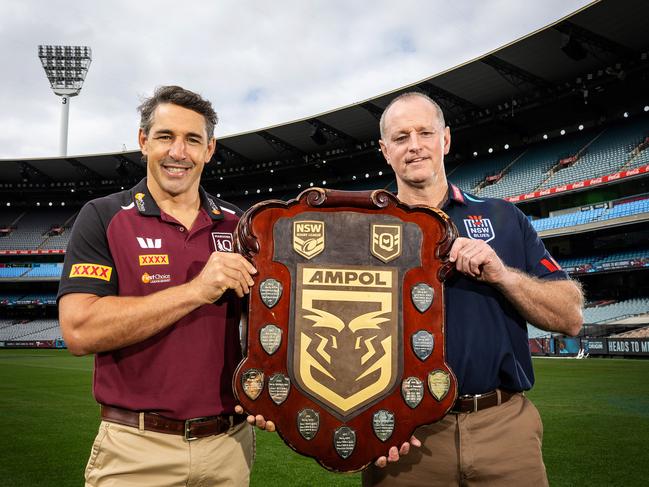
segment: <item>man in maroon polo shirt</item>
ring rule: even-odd
[[[131,189],[91,201],[81,209],[72,231],[59,290],[59,317],[64,339],[70,351],[76,355],[95,354],[94,395],[101,406],[102,420],[85,473],[86,485],[247,485],[254,452],[252,427],[244,421],[245,417],[234,413],[235,401],[231,387],[232,374],[241,357],[239,334],[241,300],[253,284],[254,267],[240,255],[232,252],[233,234],[241,210],[206,193],[199,185],[201,172],[215,151],[214,126],[218,120],[210,102],[175,85],[158,88],[141,106],[140,146],[147,163],[147,177]]]

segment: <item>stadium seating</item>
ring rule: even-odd
[[[65,248],[68,238],[66,229],[70,225],[76,210],[65,209],[43,208],[44,209],[31,210],[22,214],[12,223],[16,228],[8,235],[0,238],[0,250],[23,250],[46,249],[54,249]],[[49,236],[48,232],[54,225],[59,225],[64,227],[64,231],[62,235],[56,236]],[[51,240],[52,242],[51,246],[47,242]]]
[[[611,338],[649,338],[649,326],[617,334],[610,335]]]
[[[56,294],[54,293],[26,294],[18,293],[13,293],[9,294],[0,294],[0,305],[6,306],[29,305],[37,305],[41,304],[54,305],[56,304]]]
[[[631,150],[643,140],[647,130],[646,125],[642,119],[640,122],[609,127],[602,132],[585,150],[583,154],[575,164],[557,172],[543,184],[542,188],[554,187],[573,182],[614,173],[620,170],[626,163],[630,157]]]
[[[649,198],[627,203],[616,204],[611,208],[600,208],[582,211],[576,211],[546,218],[533,220],[532,224],[537,232],[548,230],[581,225],[597,221],[603,221],[646,213],[649,213]]]
[[[590,324],[605,323],[623,319],[629,317],[649,314],[649,297],[631,299],[601,306],[586,307],[584,310],[584,324]]]
[[[569,272],[595,272],[609,270],[617,268],[640,267],[649,267],[649,248],[645,248],[603,255],[587,256],[564,259],[560,259],[558,262],[562,268]]]
[[[57,320],[51,319],[14,322],[0,328],[0,341],[25,340],[55,340],[61,337],[61,331]]]
[[[534,145],[522,153],[501,154],[475,160],[464,164],[449,173],[449,180],[464,190],[486,197],[500,198],[525,194],[537,190],[561,186],[568,183],[576,182],[617,172],[624,169],[633,169],[649,163],[649,149],[634,153],[634,149],[649,135],[649,121],[644,117],[633,121],[585,132],[579,132]],[[575,163],[553,173],[549,171],[556,166],[561,159],[580,155]],[[503,177],[494,184],[479,187],[485,176],[503,172]]]

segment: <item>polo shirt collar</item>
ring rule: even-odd
[[[143,178],[139,183],[130,190],[132,201],[139,213],[145,216],[160,216],[161,212],[159,207],[147,188],[147,178]],[[199,193],[201,206],[206,212],[212,220],[220,220],[224,218],[222,210],[215,200],[199,185]]]
[[[446,200],[442,206],[443,208],[448,206],[452,203],[456,204],[467,205],[466,200],[464,195],[460,189],[452,183],[448,183],[448,190],[447,195],[448,195]]]

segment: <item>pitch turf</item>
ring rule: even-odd
[[[545,424],[544,456],[552,486],[644,486],[649,482],[649,361],[592,359],[578,360],[535,359],[537,385],[529,394],[541,412]],[[92,358],[75,358],[65,351],[45,350],[0,350],[0,486],[82,486],[82,473],[98,423],[98,409],[91,395]],[[251,486],[359,486],[359,474],[344,475],[327,472],[310,459],[295,454],[275,434],[261,433],[258,437],[257,455]]]

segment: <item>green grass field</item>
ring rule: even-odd
[[[537,384],[529,395],[540,410],[545,426],[544,454],[551,486],[643,486],[649,484],[649,361],[592,359],[579,361],[573,360],[536,359]],[[0,350],[0,485],[9,487],[28,486],[82,486],[82,474],[98,423],[98,408],[91,395],[92,357],[76,358],[64,351],[46,350]],[[295,454],[275,434],[259,433],[257,455],[251,486],[359,486],[360,474],[333,474],[323,469],[312,460]]]

